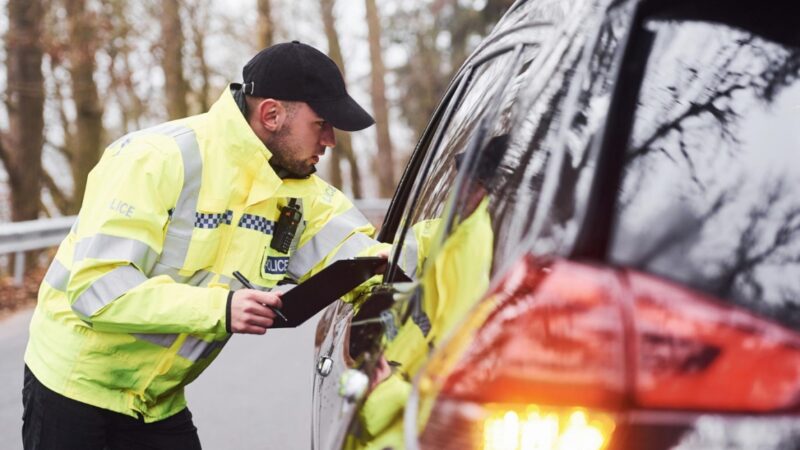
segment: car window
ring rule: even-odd
[[[631,16],[625,5],[609,12],[602,24],[590,26],[591,8],[571,12],[572,24],[570,46],[551,56],[559,63],[547,71],[548,63],[542,63],[543,82],[530,84],[529,91],[521,95],[529,102],[521,107],[526,113],[520,116],[514,128],[519,135],[515,140],[523,144],[517,151],[510,150],[506,160],[512,170],[499,174],[499,186],[491,207],[497,241],[495,252],[496,271],[502,271],[515,260],[515,255],[523,251],[539,255],[567,255],[580,223],[587,195],[595,169],[596,153],[593,149],[607,113],[619,58],[618,54],[628,29]]]
[[[800,125],[800,50],[735,28],[709,22],[650,20],[645,27],[654,37],[637,105],[633,130],[625,155],[622,182],[617,201],[610,252],[611,261],[662,276],[800,327]]]
[[[459,102],[450,119],[442,122],[439,129],[432,131],[443,135],[439,145],[430,149],[428,166],[418,173],[413,192],[419,191],[418,200],[409,202],[403,220],[410,230],[404,235],[399,232],[395,247],[401,252],[399,259],[402,268],[408,272],[419,273],[435,239],[441,238],[440,225],[447,201],[454,188],[457,172],[456,155],[465,153],[474,139],[479,139],[478,130],[485,126],[492,107],[498,105],[495,99],[499,98],[500,116],[508,115],[508,109],[512,106],[515,89],[528,72],[529,63],[534,57],[539,48],[534,45],[523,46],[519,56],[511,48],[480,64],[464,77],[463,95],[453,99]],[[484,134],[495,135],[504,133],[503,126],[492,122]],[[508,84],[501,81],[509,78],[509,72],[516,70]]]

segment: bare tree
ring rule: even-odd
[[[9,28],[6,37],[7,67],[7,94],[6,103],[9,119],[9,130],[0,148],[0,157],[8,173],[11,190],[11,220],[16,221],[37,219],[40,209],[39,197],[41,186],[43,135],[44,81],[42,69],[43,53],[41,38],[41,18],[44,13],[42,1],[38,0],[9,0],[8,5]]]
[[[191,33],[191,39],[193,50],[192,66],[196,68],[199,75],[199,80],[200,84],[198,89],[192,91],[193,98],[196,98],[196,112],[200,113],[208,110],[211,100],[209,96],[210,90],[210,69],[208,65],[205,50],[205,40],[207,32],[207,27],[209,20],[210,0],[187,0],[185,4],[189,20],[189,26]]]
[[[433,0],[427,7],[421,8],[416,4],[407,4],[394,14],[388,28],[392,40],[404,46],[410,56],[404,64],[396,68],[398,83],[401,92],[399,104],[404,118],[417,135],[421,134],[446,88],[447,84],[480,39],[487,33],[511,4],[512,0],[488,0],[482,4],[475,2],[468,6],[462,2],[451,0]]]
[[[184,39],[181,26],[180,7],[180,0],[164,0],[162,4],[163,8],[161,18],[161,31],[163,51],[162,58],[162,64],[165,80],[165,89],[168,117],[174,119],[188,116],[187,91],[187,84],[184,77],[183,68],[183,55]]]
[[[94,78],[96,53],[98,44],[96,16],[88,11],[85,0],[64,0],[68,19],[68,33],[71,45],[67,46],[73,99],[76,112],[74,132],[68,148],[74,187],[69,213],[77,212],[84,194],[88,173],[98,161],[101,152],[102,122],[103,108],[99,101],[98,92]]]
[[[258,42],[259,50],[273,45],[274,39],[274,24],[272,18],[272,9],[270,0],[257,0],[258,20]]]
[[[385,89],[385,70],[381,46],[381,30],[380,19],[375,0],[365,0],[368,29],[371,67],[371,92],[373,111],[376,122],[377,145],[378,149],[376,156],[373,161],[373,166],[378,178],[380,198],[388,198],[393,195],[395,187],[394,169],[392,143],[389,130],[389,117]]]
[[[667,87],[672,94],[670,101],[663,104],[661,113],[668,120],[657,120],[658,126],[649,133],[636,137],[635,147],[625,155],[627,163],[655,151],[664,152],[684,161],[694,173],[694,160],[685,152],[686,140],[698,126],[692,123],[715,124],[719,136],[716,145],[724,145],[731,150],[737,148],[735,127],[745,111],[754,103],[771,101],[775,95],[800,77],[800,51],[781,52],[777,51],[762,51],[750,34],[741,40],[719,48],[717,60],[712,61],[714,67],[687,66],[681,67],[681,73],[688,74],[681,85],[672,85]],[[739,66],[742,54],[755,63],[744,68]],[[700,122],[696,119],[708,117],[714,120]],[[716,149],[715,145],[709,145],[708,149]],[[742,100],[744,94],[749,100]],[[670,139],[676,139],[675,146]]]
[[[393,35],[393,40],[400,42],[407,48],[410,56],[406,62],[395,69],[400,92],[399,105],[405,120],[417,136],[421,135],[447,85],[450,73],[443,69],[442,55],[436,50],[436,32],[435,25],[429,17],[429,11],[413,9],[413,10],[396,14],[392,19],[390,31]]]
[[[131,15],[130,6],[126,0],[106,0],[106,8],[104,8],[104,20],[108,25],[111,34],[105,43],[105,50],[109,57],[110,63],[108,74],[111,78],[111,85],[115,87],[110,93],[112,97],[118,105],[121,116],[121,129],[114,135],[120,135],[142,127],[142,119],[147,109],[140,95],[136,91],[136,84],[134,80],[134,72],[131,61],[136,34],[131,23],[128,19]]]
[[[755,273],[760,266],[771,265],[777,266],[800,263],[800,258],[795,251],[789,251],[800,235],[800,206],[796,205],[786,208],[780,208],[779,203],[787,197],[789,192],[784,179],[778,179],[769,187],[765,186],[766,196],[751,207],[746,216],[747,222],[737,244],[729,258],[718,262],[722,268],[714,281],[715,289],[724,298],[729,298],[737,287],[750,291],[756,300],[763,301],[763,288]]]
[[[350,137],[347,133],[336,131],[337,144],[336,149],[333,150],[334,156],[332,163],[332,175],[331,183],[338,188],[342,188],[341,179],[341,173],[335,172],[340,169],[340,156],[336,154],[340,152],[349,163],[353,195],[354,198],[362,198],[361,177],[357,162],[353,151]],[[329,45],[329,55],[340,68],[345,79],[345,68],[338,37],[335,27],[335,19],[333,13],[334,0],[320,0],[322,16],[325,32]]]

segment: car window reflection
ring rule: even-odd
[[[739,30],[700,22],[684,23],[653,21],[647,25],[656,38],[643,83],[632,137],[626,156],[622,189],[618,202],[616,225],[611,252],[611,260],[670,278],[800,327],[800,183],[800,77],[800,51]]]

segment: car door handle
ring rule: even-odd
[[[332,358],[323,355],[319,358],[317,362],[316,369],[318,374],[323,377],[327,377],[331,373],[333,365]]]

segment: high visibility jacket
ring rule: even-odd
[[[488,198],[484,198],[472,214],[459,224],[438,250],[434,246],[440,238],[442,221],[438,219],[421,222],[412,226],[413,234],[403,250],[422,249],[416,259],[422,260],[428,250],[431,259],[422,268],[421,284],[423,291],[421,312],[412,313],[412,319],[401,326],[396,337],[385,346],[384,357],[397,365],[393,374],[377,386],[368,396],[359,412],[360,436],[348,436],[345,447],[349,449],[363,449],[404,448],[403,437],[403,411],[411,390],[408,380],[414,378],[427,358],[430,348],[450,333],[488,289],[494,240],[491,219],[488,209]],[[409,254],[405,261],[413,261],[416,256]]]
[[[246,122],[228,89],[207,113],[130,134],[111,144],[88,177],[86,193],[76,224],[60,246],[40,288],[25,356],[26,363],[43,385],[69,398],[152,422],[168,417],[186,407],[183,387],[200,374],[217,355],[230,336],[226,331],[226,304],[229,290],[242,287],[229,276],[238,269],[256,285],[268,289],[287,277],[301,282],[334,260],[356,256],[375,244],[372,226],[341,193],[314,175],[304,179],[280,179],[268,163],[271,155]],[[292,200],[303,208],[303,221],[287,254],[270,247],[280,210]]]

